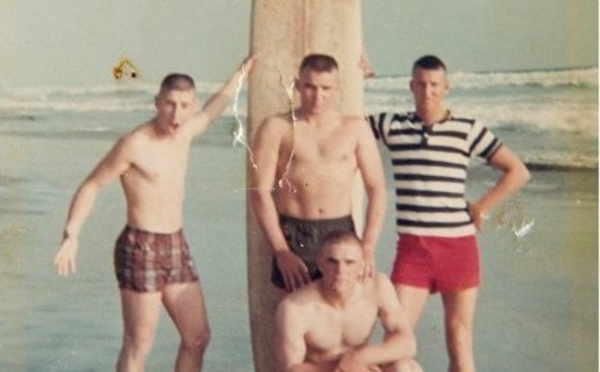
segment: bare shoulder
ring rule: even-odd
[[[261,124],[261,131],[270,133],[275,132],[283,132],[289,129],[293,126],[293,119],[291,114],[276,114],[278,115],[273,115],[265,118]]]
[[[305,305],[305,301],[302,300],[303,296],[297,292],[292,293],[288,294],[281,300],[277,306],[276,315],[277,322],[285,324],[292,320],[296,323],[301,320],[305,318],[306,314]]]
[[[369,127],[364,117],[353,115],[343,115],[342,118],[342,124],[345,131],[355,133],[353,134],[359,135],[362,139],[362,136],[369,131]]]
[[[378,286],[393,286],[391,281],[387,275],[381,272],[377,272],[373,275],[374,281]]]
[[[396,296],[395,292],[394,287],[390,279],[384,273],[378,272],[373,275],[373,279],[371,281],[373,288],[373,290],[377,297]]]
[[[151,129],[151,124],[147,122],[148,123],[143,123],[137,126],[133,129],[119,138],[114,145],[110,156],[119,158],[123,156],[130,157],[144,147],[150,137]]]
[[[365,126],[366,122],[365,118],[360,116],[354,115],[343,115],[342,117],[342,121],[344,125],[356,127],[360,127]]]
[[[293,292],[288,294],[282,299],[280,303],[280,307],[284,307],[298,309],[302,309],[303,312],[310,307],[316,304],[320,299],[317,287],[316,288],[315,282],[313,282]]]
[[[293,133],[293,122],[290,114],[283,114],[281,115],[275,115],[265,118],[260,125],[256,133],[253,137],[252,142],[257,145],[260,145],[264,143],[268,143],[267,148],[275,148],[271,145],[280,141]]]
[[[135,127],[127,133],[122,136],[119,140],[123,145],[132,146],[139,145],[144,142],[150,140],[153,130],[151,122],[146,122],[141,124],[140,124]]]

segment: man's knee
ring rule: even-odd
[[[123,353],[127,356],[136,360],[144,360],[151,350],[153,345],[154,336],[150,334],[146,334],[140,335],[139,334],[134,336],[130,335],[125,335],[123,341]]]
[[[472,364],[472,359],[473,331],[471,325],[467,323],[458,321],[450,322],[446,325],[446,340],[448,355],[449,356],[451,365],[455,365]]]
[[[406,358],[398,361],[385,366],[383,369],[384,372],[423,372],[421,367],[414,359],[410,358]]]
[[[189,335],[185,336],[182,340],[182,346],[188,350],[193,351],[197,353],[203,353],[207,347],[210,341],[211,337],[211,333],[210,329],[207,325],[206,327],[201,328]]]
[[[470,322],[463,321],[460,319],[448,319],[445,326],[446,328],[446,335],[447,339],[454,342],[459,344],[470,343],[472,338],[473,328]]]

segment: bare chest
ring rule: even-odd
[[[315,130],[297,129],[292,137],[291,142],[287,144],[286,152],[290,153],[293,163],[304,164],[311,164],[325,166],[329,164],[343,164],[354,165],[356,161],[356,155],[357,141],[353,133],[345,132],[341,126],[339,129],[320,132]]]
[[[188,162],[189,146],[184,143],[178,142],[154,144],[144,147],[143,151],[138,151],[135,155],[129,170],[124,174],[124,178],[135,178],[138,182],[142,182],[171,185],[183,183]]]
[[[368,306],[357,306],[351,309],[348,309],[342,313],[334,311],[326,310],[321,311],[314,317],[313,325],[310,330],[306,335],[306,342],[308,347],[315,353],[330,353],[334,350],[340,347],[344,348],[360,346],[367,342],[371,335],[377,315],[377,308]]]

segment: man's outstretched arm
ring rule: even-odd
[[[67,276],[76,272],[76,265],[75,261],[78,248],[78,238],[84,223],[90,214],[99,191],[106,185],[115,179],[121,174],[126,171],[128,164],[126,160],[126,139],[121,139],[79,186],[71,201],[63,234],[61,246],[55,257],[54,263],[57,273],[62,276]]]

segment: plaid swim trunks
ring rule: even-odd
[[[187,243],[182,230],[171,234],[153,233],[126,226],[116,241],[114,253],[114,263],[116,275],[120,288],[140,292],[160,291],[168,284],[198,281],[198,276]]]

